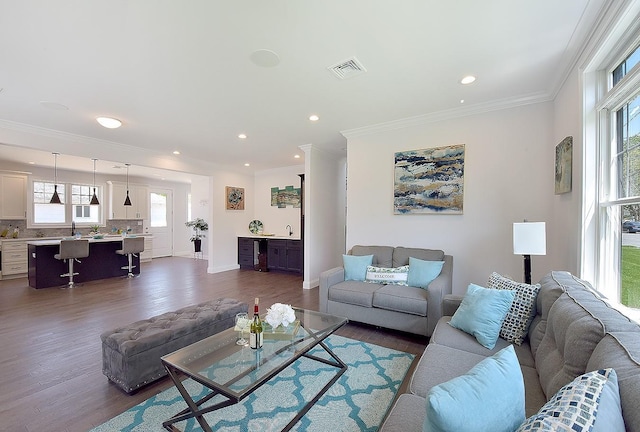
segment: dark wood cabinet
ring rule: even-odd
[[[302,246],[300,240],[277,239],[259,239],[248,237],[238,237],[238,263],[241,268],[249,268],[261,271],[273,270],[274,271],[285,271],[298,273],[302,273]],[[254,243],[258,244],[257,248]]]

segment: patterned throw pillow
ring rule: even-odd
[[[515,291],[515,298],[501,326],[500,337],[517,345],[521,345],[528,332],[528,328],[536,313],[536,299],[540,288],[539,284],[532,285],[516,282],[510,279],[504,277],[495,272],[490,275],[487,287],[493,289],[510,290]]]
[[[516,432],[548,431],[553,432],[582,432],[591,431],[597,415],[601,395],[612,369],[605,369],[586,373],[560,389],[541,409],[538,413],[530,417],[518,428]]]
[[[366,274],[365,282],[398,285],[407,285],[407,281],[409,269],[408,265],[399,267],[391,268],[368,266]]]

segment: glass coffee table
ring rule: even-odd
[[[336,367],[336,375],[300,411],[282,430],[287,431],[291,429],[347,369],[347,365],[338,358],[323,342],[326,338],[348,322],[348,319],[318,312],[294,308],[298,323],[293,324],[284,332],[265,330],[263,347],[257,350],[236,344],[239,332],[231,328],[162,357],[161,361],[188,407],[163,423],[163,427],[170,431],[180,431],[174,424],[192,418],[196,419],[204,431],[211,432],[211,428],[204,417],[204,414],[238,403],[301,357],[304,357]],[[201,384],[212,391],[200,399],[195,401],[185,387],[181,379],[185,376]],[[320,347],[328,354],[327,359],[308,353],[315,347]],[[219,394],[221,400],[211,404],[206,403]]]

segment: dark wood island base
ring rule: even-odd
[[[116,250],[122,249],[122,238],[117,236],[112,238],[96,239],[89,239],[89,256],[74,263],[74,273],[78,273],[74,278],[76,283],[109,278],[127,276],[128,270],[120,268],[128,265],[127,256],[116,254]],[[58,253],[60,240],[55,240],[28,241],[28,274],[29,286],[37,289],[58,286],[66,286],[69,277],[59,277],[68,272],[68,264],[62,260],[55,259],[54,255]],[[137,276],[140,272],[140,258],[133,256],[133,263],[134,267],[133,272]]]

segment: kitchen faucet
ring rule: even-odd
[[[288,229],[288,235],[291,236],[292,236],[293,233],[291,225],[286,225],[286,227],[284,228]]]

